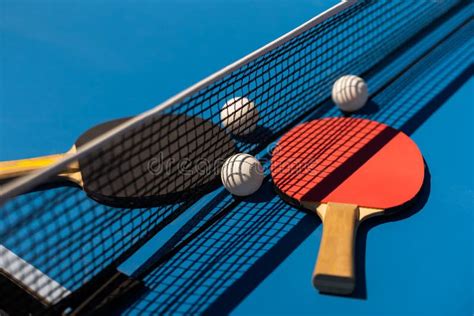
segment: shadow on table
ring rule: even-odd
[[[354,293],[350,297],[360,299],[367,299],[366,274],[366,266],[365,262],[366,256],[366,245],[368,232],[375,226],[389,222],[399,221],[407,218],[421,211],[428,200],[431,189],[431,177],[428,166],[425,163],[425,178],[421,190],[414,199],[400,208],[393,210],[393,214],[388,216],[377,216],[369,219],[365,222],[361,223],[358,229],[355,248],[356,254],[356,287]]]

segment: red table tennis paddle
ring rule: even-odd
[[[276,190],[285,201],[317,213],[323,222],[323,233],[317,261],[313,275],[313,285],[321,292],[337,294],[351,294],[355,286],[354,257],[354,245],[357,227],[360,222],[374,215],[385,214],[405,204],[414,198],[422,187],[424,176],[424,160],[416,144],[405,134],[381,123],[359,118],[326,118],[305,123],[295,127],[283,136],[274,150],[271,162],[271,173]]]

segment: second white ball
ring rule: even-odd
[[[248,134],[254,131],[257,126],[257,122],[259,118],[258,110],[255,105],[252,101],[245,97],[235,97],[227,101],[221,109],[220,116],[223,126],[231,133],[238,136],[243,136]]]
[[[369,97],[367,85],[363,79],[357,76],[351,75],[346,75],[339,78],[334,84],[332,90],[332,99],[341,110],[345,112],[354,112],[362,108],[366,103]]]
[[[224,163],[221,170],[221,179],[224,186],[231,194],[238,196],[247,196],[256,192],[260,187],[264,178],[264,172],[261,163],[254,157],[248,154],[244,154],[240,153],[229,157]]]

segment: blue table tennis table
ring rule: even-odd
[[[421,197],[411,209],[392,218],[364,223],[358,232],[357,253],[358,286],[355,295],[348,297],[319,294],[310,283],[322,230],[319,218],[286,205],[274,192],[268,174],[258,194],[234,203],[233,198],[221,188],[208,194],[150,240],[120,265],[119,270],[131,274],[168,246],[179,245],[167,261],[153,269],[143,280],[147,290],[120,308],[120,313],[127,315],[147,314],[320,315],[406,315],[465,315],[474,313],[473,270],[474,151],[472,58],[474,32],[472,22],[447,37],[442,28],[453,29],[459,17],[472,15],[472,6],[455,14],[434,32],[366,78],[370,89],[375,86],[370,103],[356,116],[372,118],[407,132],[420,147],[427,165],[428,175]],[[338,3],[334,1],[269,2],[174,1],[133,3],[127,1],[58,3],[54,1],[36,1],[3,2],[0,21],[0,161],[64,152],[85,129],[104,121],[138,114]],[[322,107],[302,120],[342,115],[328,100]],[[403,61],[425,51],[402,75],[396,75],[405,66]],[[223,215],[197,232],[195,228],[222,211]],[[264,149],[258,155],[262,160],[269,156]],[[443,43],[426,52],[426,48],[439,41]],[[93,266],[94,255],[88,263]]]

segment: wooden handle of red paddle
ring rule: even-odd
[[[328,203],[328,204],[323,220],[323,233],[317,261],[313,275],[313,285],[321,292],[336,294],[349,294],[353,292],[355,285],[354,254],[354,244],[355,236],[359,219],[359,209],[356,205],[336,203]]]

